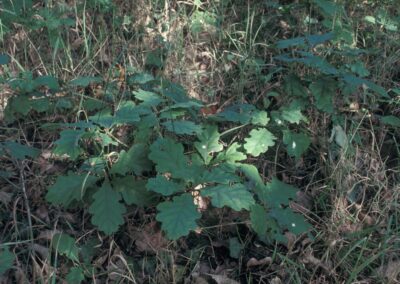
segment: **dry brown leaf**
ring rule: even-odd
[[[49,215],[48,213],[48,209],[45,205],[41,205],[35,212],[38,217],[47,223],[50,223]]]
[[[206,275],[210,276],[217,284],[238,284],[240,283],[232,279],[227,277],[226,275],[208,274]]]
[[[278,277],[273,278],[270,282],[272,284],[281,284],[282,282],[280,278]]]
[[[164,237],[161,230],[158,227],[157,222],[152,222],[147,224],[140,230],[134,230],[131,232],[131,236],[135,241],[137,251],[142,252],[152,253],[156,253],[167,246],[168,242]]]
[[[389,284],[392,283],[399,283],[400,281],[400,261],[389,261],[389,263],[387,264],[382,265],[379,269],[378,267],[378,274],[382,277],[386,278]]]
[[[52,240],[53,236],[56,234],[61,233],[61,231],[55,230],[44,230],[40,232],[37,238],[39,239]]]
[[[270,257],[266,257],[262,259],[258,260],[257,259],[253,257],[254,258],[250,258],[246,265],[247,267],[248,268],[256,266],[267,265],[271,264],[272,262],[272,258]]]
[[[36,243],[35,243],[31,245],[31,249],[35,252],[39,254],[42,259],[46,259],[48,257],[49,253],[49,248]]]
[[[72,49],[75,50],[79,48],[84,42],[84,39],[79,37],[73,41],[71,45]]]
[[[5,205],[7,205],[11,200],[11,193],[6,192],[4,191],[0,191],[0,202],[4,204]]]

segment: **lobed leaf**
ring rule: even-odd
[[[155,193],[151,192],[146,189],[146,180],[137,180],[132,176],[127,176],[120,178],[113,178],[112,185],[115,190],[116,191],[121,193],[124,200],[126,204],[130,205],[134,204],[141,207],[152,206],[156,204],[158,197]]]
[[[55,205],[62,205],[68,207],[73,201],[77,201],[81,200],[85,193],[85,191],[88,187],[93,185],[98,179],[98,177],[93,176],[86,174],[78,174],[69,172],[67,176],[59,176],[54,184],[48,188],[48,191],[46,195],[46,200],[51,203]]]
[[[64,155],[64,154],[68,155],[71,160],[76,160],[83,151],[79,146],[79,142],[82,137],[85,133],[85,131],[83,130],[77,129],[73,130],[71,129],[67,129],[62,131],[61,130],[60,137],[57,141],[55,141],[56,146],[53,151],[54,154],[59,155]]]
[[[275,143],[274,141],[276,138],[273,134],[266,129],[264,128],[260,128],[262,129],[253,129],[250,133],[250,137],[249,137],[245,139],[246,143],[245,142],[244,147],[247,153],[252,155],[256,157],[263,153],[267,151],[269,147],[273,146]]]
[[[201,156],[206,164],[207,164],[212,160],[212,156],[210,154],[223,150],[223,145],[219,143],[220,133],[219,135],[218,130],[216,126],[211,126],[209,125],[204,128],[203,132],[201,132],[198,136],[199,142],[195,142],[194,145],[198,152]]]
[[[200,192],[202,196],[210,197],[212,205],[219,208],[226,206],[234,210],[239,211],[243,209],[249,210],[251,206],[255,204],[255,201],[252,195],[243,184],[237,183],[231,186],[227,185],[220,185],[212,187],[208,187]]]
[[[121,198],[120,194],[111,188],[109,182],[105,181],[102,186],[93,196],[94,201],[89,208],[89,211],[92,215],[91,221],[93,225],[95,225],[102,231],[106,234],[110,235],[118,230],[119,226],[124,223],[123,215],[126,211],[125,206],[119,202]]]
[[[154,178],[150,178],[147,183],[146,188],[151,191],[156,192],[165,196],[173,195],[174,194],[180,192],[182,192],[185,188],[184,184],[175,182],[171,180],[166,180],[168,179],[161,175],[158,175]]]
[[[311,143],[310,139],[306,134],[302,133],[294,133],[288,130],[287,130],[282,133],[284,133],[283,137],[283,141],[286,145],[286,149],[289,155],[293,156],[297,159],[299,159],[303,153],[307,150]]]
[[[196,207],[193,201],[193,197],[189,194],[183,194],[179,196],[174,197],[172,201],[167,201],[160,203],[157,207],[159,212],[155,218],[162,223],[162,228],[166,233],[169,239],[176,240],[181,237],[187,235],[191,230],[195,230],[197,226],[196,220],[200,218],[201,214],[198,212]]]

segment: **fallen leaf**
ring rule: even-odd
[[[164,237],[161,230],[158,226],[157,222],[152,222],[147,224],[140,230],[136,229],[131,232],[131,237],[135,242],[136,248],[138,252],[156,253],[163,248],[167,246],[168,242]]]
[[[240,283],[224,275],[208,274],[206,275],[210,276],[217,284],[238,284]]]
[[[250,258],[246,265],[247,267],[248,268],[256,266],[267,265],[271,264],[272,262],[272,258],[270,257],[266,257],[262,259],[258,260],[257,259],[253,257],[254,258]]]
[[[385,264],[378,268],[378,274],[382,277],[386,278],[389,284],[394,283],[399,283],[400,279],[399,280],[400,272],[400,261],[389,261],[389,263]]]

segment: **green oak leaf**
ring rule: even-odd
[[[121,193],[124,200],[126,204],[130,205],[134,204],[141,207],[146,207],[155,205],[159,197],[153,192],[148,191],[146,188],[146,180],[137,180],[132,176],[128,176],[130,175],[120,178],[114,178],[112,182],[113,187],[116,191]]]
[[[275,207],[277,208],[272,208],[269,214],[271,216],[277,220],[278,224],[282,227],[287,229],[291,232],[297,235],[305,232],[311,228],[311,225],[307,222],[303,216],[303,215],[296,213],[293,212],[291,208],[287,207],[288,208],[279,208]]]
[[[245,139],[246,143],[245,142],[244,147],[247,153],[252,155],[256,157],[263,153],[267,151],[269,147],[273,146],[275,143],[274,141],[276,138],[273,134],[266,129],[264,128],[260,128],[262,129],[253,129],[250,133],[250,137],[249,137]]]
[[[139,91],[134,91],[133,94],[138,100],[142,101],[141,106],[145,106],[154,107],[158,106],[160,103],[164,102],[164,98],[163,100],[159,95],[153,92],[145,91],[141,89],[137,90]]]
[[[276,207],[278,208],[282,206],[282,205],[287,206],[289,205],[289,202],[295,199],[297,190],[296,188],[290,185],[284,183],[280,181],[276,178],[273,178],[271,182],[266,185],[263,189],[261,196],[259,196],[260,200],[263,201],[268,208]]]
[[[290,156],[294,156],[297,159],[299,159],[303,153],[307,150],[311,143],[310,139],[306,134],[302,133],[294,133],[290,131],[287,130],[283,132],[283,141],[286,145],[286,147],[287,151]]]
[[[91,221],[93,225],[95,225],[102,231],[106,234],[110,235],[118,230],[119,226],[124,223],[123,214],[127,211],[124,205],[120,203],[121,196],[119,192],[117,192],[111,188],[109,182],[105,181],[102,186],[93,196],[94,201],[89,208],[89,211],[92,215]]]
[[[303,121],[307,122],[307,118],[301,113],[302,110],[300,106],[292,103],[292,104],[287,107],[284,107],[280,108],[281,114],[281,118],[284,120],[289,122],[290,123],[294,123],[298,124],[302,121]]]
[[[53,236],[52,241],[52,248],[62,255],[64,255],[68,258],[73,261],[79,261],[79,248],[76,246],[74,238],[73,238],[67,234],[62,233],[58,233]]]
[[[9,63],[10,61],[10,57],[8,55],[4,54],[0,54],[0,65],[4,65]]]
[[[46,76],[40,76],[35,79],[34,82],[36,86],[46,86],[50,89],[54,90],[58,90],[60,87],[57,78],[54,77],[49,75],[44,75]]]
[[[193,197],[189,194],[183,194],[179,196],[174,197],[172,201],[167,201],[160,203],[157,207],[159,212],[155,218],[162,224],[162,229],[166,232],[168,239],[176,240],[182,236],[186,236],[191,230],[194,230],[198,227],[196,221],[202,216],[198,211],[196,206],[193,201]]]
[[[235,142],[224,151],[219,153],[217,156],[216,161],[225,161],[225,162],[230,164],[234,164],[239,161],[245,160],[247,157],[245,154],[237,150],[242,146]]]
[[[390,116],[383,116],[380,118],[381,122],[387,125],[395,127],[400,127],[400,118],[392,115],[388,115]]]
[[[251,123],[255,125],[266,126],[270,120],[266,111],[256,111],[252,116]]]
[[[114,121],[112,125],[123,124],[128,124],[138,122],[140,121],[140,113],[136,107],[136,105],[131,101],[126,101],[122,103],[121,104],[115,114],[115,116]]]
[[[169,138],[158,138],[150,147],[150,152],[149,157],[156,165],[156,170],[160,173],[171,173],[173,177],[178,178],[189,179],[193,179],[196,171],[195,167],[189,165],[188,159],[184,154],[184,149],[182,144],[178,143],[173,140]]]
[[[84,196],[85,192],[88,187],[93,185],[98,179],[97,177],[85,174],[77,174],[69,172],[67,176],[59,176],[54,184],[48,188],[48,191],[46,195],[46,200],[51,203],[55,205],[62,205],[67,207],[75,200],[79,201]]]
[[[229,247],[230,257],[238,259],[243,248],[243,244],[240,243],[237,237],[234,237],[229,239]]]
[[[252,205],[256,203],[252,195],[243,184],[237,183],[231,186],[227,185],[219,185],[212,187],[207,187],[201,191],[201,195],[204,196],[210,197],[212,205],[219,208],[226,206],[234,210],[239,211],[243,209],[249,210]]]
[[[198,125],[191,121],[183,120],[176,120],[172,121],[167,121],[162,123],[162,124],[167,130],[175,133],[179,135],[191,135],[201,133],[202,129],[201,125]]]
[[[145,144],[139,143],[133,145],[127,152],[123,150],[120,152],[119,157],[117,161],[111,168],[110,173],[113,174],[117,174],[124,175],[130,172],[134,172],[136,175],[140,175],[144,172],[152,170],[152,162],[147,158],[149,151],[148,147]]]
[[[219,135],[218,130],[216,126],[207,126],[198,136],[199,142],[194,143],[195,147],[203,159],[205,163],[206,164],[210,164],[209,163],[212,159],[211,153],[215,152],[219,152],[223,150],[223,145],[219,143],[220,133]]]
[[[19,94],[21,95],[11,97],[9,101],[8,100],[7,109],[9,108],[13,113],[23,114],[21,115],[26,116],[29,112],[31,109],[31,100],[25,95],[23,95]]]
[[[336,93],[337,84],[333,79],[321,78],[316,81],[310,84],[309,88],[314,97],[316,106],[319,110],[329,113],[333,113],[334,109],[333,100]]]
[[[229,164],[220,164],[222,165],[205,170],[202,175],[201,180],[203,182],[212,183],[229,184],[233,182],[240,182],[240,179],[238,175],[236,175],[236,168],[232,166],[231,168]]]
[[[100,77],[86,76],[88,77],[81,76],[70,81],[69,84],[70,86],[79,87],[86,87],[92,83],[100,83],[102,82],[102,78]]]
[[[302,85],[301,81],[296,75],[292,74],[290,74],[285,78],[284,87],[285,91],[288,96],[292,98],[295,97],[307,97],[307,92],[306,88]]]
[[[36,148],[25,145],[12,141],[7,141],[0,144],[0,149],[3,149],[10,153],[11,156],[16,159],[22,160],[26,158],[27,157],[35,158],[40,154],[40,150]]]
[[[226,108],[221,112],[215,115],[214,117],[219,121],[226,121],[235,122],[243,124],[245,124],[249,123],[252,118],[252,114],[256,109],[254,105],[250,104],[236,104]]]
[[[173,195],[174,194],[180,192],[182,192],[185,188],[184,184],[175,182],[171,180],[169,180],[165,177],[161,175],[158,175],[154,178],[150,178],[147,183],[146,188],[151,191],[156,192],[165,196]]]
[[[56,146],[53,151],[54,154],[59,155],[64,155],[64,154],[68,155],[71,160],[76,160],[83,151],[79,146],[79,142],[81,138],[85,133],[85,131],[83,130],[77,129],[73,130],[71,129],[67,129],[62,131],[61,130],[60,137],[57,141],[55,141]]]
[[[258,204],[255,204],[250,207],[250,214],[251,226],[252,228],[257,234],[261,239],[266,237],[267,230],[268,228],[266,220],[268,219],[267,213],[264,207]]]
[[[15,259],[15,255],[6,248],[7,249],[0,249],[0,276],[5,273],[8,269],[12,268]]]
[[[80,267],[72,267],[69,272],[66,276],[66,279],[68,284],[80,284],[85,278],[83,269]]]

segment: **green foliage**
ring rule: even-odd
[[[283,132],[284,133],[283,137],[283,141],[286,145],[286,147],[287,151],[290,156],[294,156],[297,159],[299,159],[303,153],[307,150],[311,143],[310,139],[306,134],[302,133],[294,133],[288,130]]]
[[[383,123],[390,126],[396,127],[400,127],[400,118],[395,116],[389,115],[391,116],[385,116],[381,117],[381,119],[382,123]]]
[[[10,61],[9,55],[8,57],[6,54],[0,54],[0,65],[4,65],[9,63]]]
[[[162,173],[171,173],[173,177],[178,178],[187,178],[191,179],[193,173],[193,167],[190,166],[187,158],[184,154],[184,148],[182,144],[176,142],[170,138],[158,138],[150,147],[150,151],[149,158],[156,164],[156,168],[157,172]]]
[[[256,157],[263,153],[267,151],[269,147],[273,146],[275,144],[274,140],[276,140],[276,137],[270,132],[266,129],[262,128],[263,129],[253,129],[250,133],[250,137],[249,137],[245,139],[246,143],[245,142],[244,147],[247,153],[252,155]]]
[[[189,194],[185,194],[175,197],[174,197],[172,201],[165,201],[161,203],[157,206],[159,212],[156,219],[162,223],[162,227],[165,232],[170,239],[175,240],[182,236],[184,236],[188,234],[190,230],[195,230],[198,226],[196,220],[200,218],[200,214],[197,209],[193,201],[193,197]]]
[[[261,205],[256,204],[251,207],[250,218],[252,223],[252,227],[263,240],[276,240],[285,242],[286,238],[282,236],[282,231],[288,230],[295,234],[300,234],[310,229],[310,225],[305,220],[303,216],[292,211],[289,206],[289,203],[295,200],[297,189],[274,178],[271,182],[264,186],[262,186],[258,192],[258,196],[262,203]]]
[[[231,186],[229,185],[220,185],[212,187],[208,187],[201,191],[201,195],[206,196],[211,198],[212,204],[216,207],[221,208],[225,206],[233,209],[234,210],[239,211],[243,209],[249,210],[250,206],[255,203],[253,196],[243,184],[235,184]]]
[[[117,161],[111,168],[110,173],[113,174],[117,174],[124,175],[132,172],[140,176],[143,172],[151,170],[152,165],[150,161],[147,157],[149,152],[148,148],[145,144],[139,143],[133,145],[127,152],[123,150],[119,153],[119,157]]]
[[[215,152],[219,152],[223,149],[223,145],[219,144],[219,139],[220,135],[216,126],[206,126],[203,132],[198,135],[198,138],[199,142],[195,142],[194,145],[198,152],[204,160],[205,164],[209,164],[209,163],[212,159],[212,155],[209,155]]]
[[[58,205],[62,205],[66,207],[70,205],[75,201],[80,201],[84,195],[87,188],[91,186],[96,182],[98,178],[94,176],[87,174],[82,174],[69,172],[67,176],[59,176],[54,184],[48,188],[48,191],[46,195],[46,200],[53,204]]]
[[[133,176],[128,175],[121,178],[114,178],[112,183],[113,187],[117,192],[121,192],[123,199],[126,204],[130,205],[134,204],[134,205],[143,207],[152,206],[156,204],[158,198],[154,193],[147,190],[146,187],[146,180],[135,180]]]
[[[334,110],[333,105],[334,107],[333,99],[336,93],[336,85],[335,81],[328,78],[320,78],[320,79],[312,83],[309,88],[315,99],[315,104],[318,109],[327,113],[333,113]]]
[[[69,284],[81,283],[85,278],[83,269],[79,267],[72,267],[66,277],[66,279],[68,283]]]
[[[79,144],[80,139],[81,139],[85,132],[84,130],[77,129],[75,130],[68,129],[61,131],[59,140],[55,141],[56,146],[54,150],[53,151],[54,154],[59,155],[66,155],[72,160],[76,160],[83,151],[81,148]]]
[[[6,141],[8,142],[2,142],[0,145],[0,150],[9,153],[11,157],[17,159],[22,160],[29,157],[31,158],[35,158],[40,154],[40,150],[36,148],[27,146],[28,145],[23,145],[19,143],[11,141]]]
[[[159,175],[154,178],[150,178],[147,183],[147,189],[156,192],[165,196],[166,196],[172,195],[179,192],[182,192],[184,188],[184,185],[173,181],[171,180],[167,180],[167,178],[161,175]]]
[[[92,223],[97,226],[100,230],[109,235],[117,231],[118,227],[124,223],[123,215],[126,211],[125,207],[120,201],[121,197],[120,193],[113,190],[111,186],[108,182],[104,182],[101,188],[100,187],[93,196],[94,201],[89,208],[89,211],[92,215]]]
[[[0,276],[5,273],[8,269],[12,268],[15,258],[15,255],[6,248],[7,249],[0,249]]]
[[[193,193],[198,191],[200,196],[209,198],[213,207],[220,208],[224,207],[238,211],[242,210],[251,211],[251,220],[259,224],[254,229],[262,236],[267,235],[261,223],[254,214],[255,205],[261,206],[257,200],[263,200],[265,186],[255,166],[243,163],[249,155],[258,157],[275,145],[276,137],[272,126],[267,129],[270,119],[268,113],[249,104],[235,104],[214,115],[202,117],[200,113],[201,103],[187,98],[183,89],[178,85],[164,81],[152,88],[136,88],[131,97],[122,98],[113,109],[101,103],[90,109],[88,120],[54,125],[53,130],[61,129],[53,149],[53,153],[80,166],[64,175],[58,176],[54,184],[48,188],[46,198],[49,203],[66,207],[88,206],[92,224],[107,235],[115,233],[124,222],[124,215],[127,211],[127,206],[156,207],[158,211],[156,218],[169,238],[175,240],[200,226],[195,222],[201,217]],[[26,93],[44,85],[51,89],[59,89],[58,80],[48,75],[34,79],[28,73],[14,86]],[[284,132],[284,144],[297,145],[296,149],[287,148],[288,154],[298,158],[308,148],[310,141],[303,133]],[[273,115],[275,122],[278,118],[293,123],[299,123],[307,120],[301,115],[302,101],[293,101],[290,107]],[[36,157],[39,150],[20,145],[4,144],[3,152],[17,153],[17,158]],[[69,82],[68,87],[77,89],[101,82],[99,77],[79,77]],[[115,138],[114,134],[123,127],[128,127],[133,134],[126,144]],[[277,229],[281,221],[283,227],[288,225],[271,213],[278,211],[268,205],[263,212],[275,220]],[[155,82],[150,75],[134,76],[130,84]],[[29,95],[21,95],[20,99],[25,108],[34,108]],[[81,271],[71,270],[68,278],[82,281]],[[14,112],[22,117],[29,115],[30,111],[14,107]],[[301,82],[297,80],[288,90],[294,92]],[[302,93],[292,94],[304,100],[306,92],[304,88]],[[55,105],[60,105],[65,97],[50,102]],[[72,243],[66,236],[59,240],[64,244]],[[295,218],[284,210],[285,217]],[[243,131],[241,135],[235,135],[238,131]],[[274,239],[280,239],[277,232]]]
[[[62,233],[58,234],[54,234],[52,241],[52,246],[59,254],[64,255],[68,258],[73,261],[78,261],[79,259],[79,248],[76,246],[74,238],[66,234]]]

